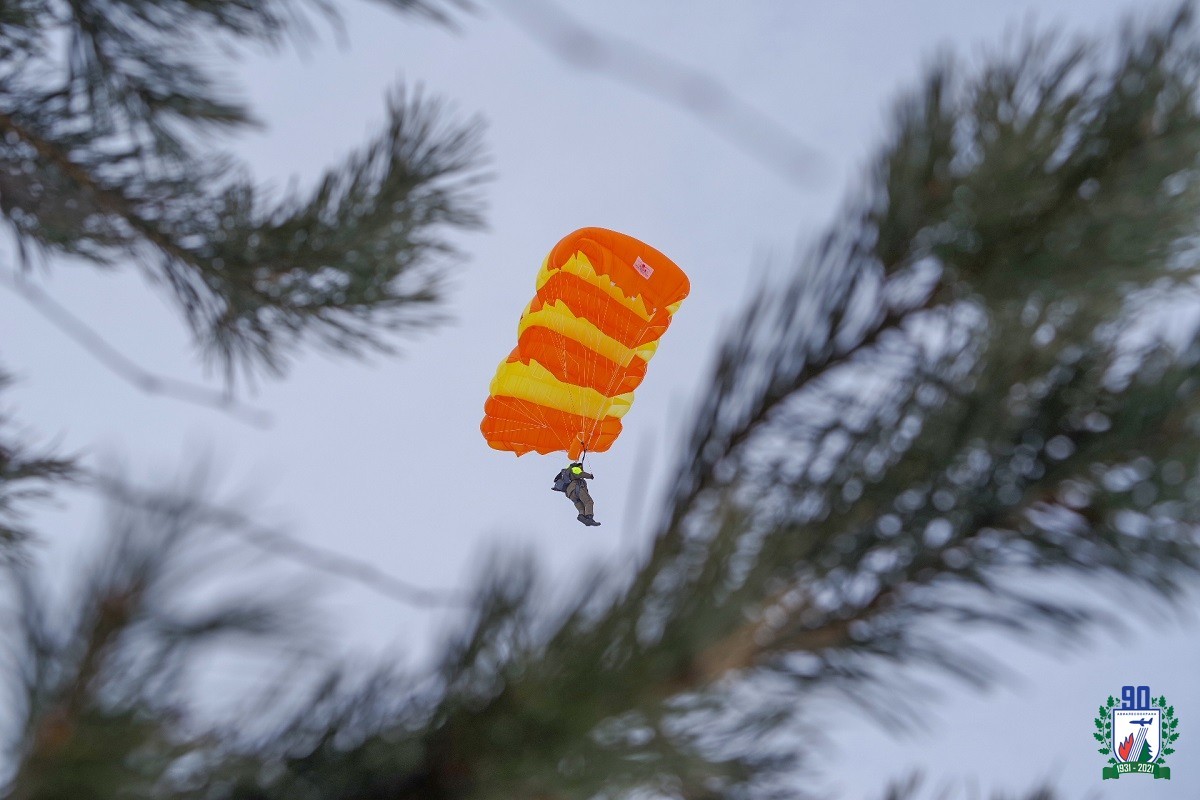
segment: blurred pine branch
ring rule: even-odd
[[[277,198],[250,178],[247,170],[218,148],[221,136],[255,124],[250,110],[215,75],[214,64],[247,47],[310,39],[316,15],[336,20],[336,6],[324,0],[167,0],[160,2],[73,0],[6,3],[0,21],[0,217],[14,236],[24,264],[70,254],[110,268],[135,264],[176,302],[203,351],[232,379],[240,372],[281,374],[298,345],[310,342],[345,353],[392,349],[396,331],[411,331],[437,321],[446,268],[456,254],[447,233],[481,225],[479,121],[459,122],[421,91],[397,89],[387,102],[387,125],[371,142],[326,171],[312,192]],[[430,0],[392,0],[385,4],[448,22],[462,2]]]
[[[47,497],[54,482],[73,479],[77,475],[72,460],[54,456],[48,451],[37,448],[17,429],[4,407],[0,406],[0,565],[24,558],[24,550],[20,545],[33,535],[24,524],[25,506],[29,501]],[[11,377],[0,369],[0,394],[10,385]]]
[[[198,735],[136,692],[94,691],[122,632],[156,609],[142,586],[168,587],[157,568],[95,573],[116,592],[84,593],[73,625],[57,636],[29,600],[21,664],[52,666],[14,671],[33,712],[13,737],[10,794],[16,797],[164,797],[233,800],[808,796],[821,763],[805,744],[820,732],[804,715],[825,692],[839,692],[889,724],[907,712],[897,688],[922,666],[982,685],[999,663],[993,655],[968,652],[942,632],[990,630],[1046,643],[1087,632],[1112,609],[1054,587],[1112,584],[1143,602],[1177,602],[1200,570],[1200,342],[1195,331],[1169,340],[1162,324],[1172,303],[1200,301],[1197,266],[1200,41],[1189,4],[1156,25],[1126,27],[1113,43],[1034,38],[971,67],[945,57],[897,107],[891,130],[862,190],[826,237],[798,259],[789,283],[765,287],[726,333],[658,521],[653,550],[631,575],[595,575],[565,606],[548,604],[548,589],[529,560],[496,558],[480,580],[471,620],[447,642],[433,674],[417,678],[382,670],[358,682],[341,669],[289,712],[273,706]],[[389,134],[287,217],[307,231],[370,183],[374,163],[392,163]],[[235,342],[217,347],[230,363],[251,352],[272,365],[279,329],[234,324]],[[264,286],[218,282],[215,295],[252,318]],[[104,251],[136,233],[116,225],[74,245]],[[462,144],[431,159],[433,173],[459,161]],[[77,754],[98,736],[110,749],[93,761]],[[888,798],[916,797],[912,781],[886,788]],[[418,219],[444,219],[445,205],[414,208]],[[378,216],[368,208],[359,231],[374,241]],[[303,314],[282,326],[293,333],[309,324]],[[94,723],[83,708],[111,715]]]
[[[165,395],[177,400],[222,411],[233,418],[258,427],[268,427],[271,420],[269,413],[243,405],[228,391],[222,392],[200,385],[152,373],[140,367],[107,342],[93,329],[50,297],[50,295],[20,275],[11,276],[0,272],[0,285],[23,299],[44,318],[77,343],[113,373],[146,394]]]
[[[155,797],[186,760],[200,757],[206,744],[192,732],[190,694],[212,648],[230,640],[270,647],[273,656],[286,655],[307,638],[311,620],[294,592],[230,581],[238,553],[216,545],[204,505],[174,493],[156,507],[110,503],[103,549],[82,572],[65,603],[35,569],[23,562],[10,563],[5,571],[4,592],[6,619],[3,660],[6,676],[6,759],[0,775],[10,799],[44,798]],[[207,493],[198,475],[186,487],[193,498]]]

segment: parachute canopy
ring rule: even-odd
[[[660,339],[690,288],[688,278],[678,266],[657,250],[631,236],[593,226],[570,233],[550,251],[536,279],[536,293],[519,320],[517,345],[500,365],[491,384],[481,430],[490,447],[518,454],[566,451],[573,460],[584,451],[606,451],[622,430],[621,417],[628,411]]]

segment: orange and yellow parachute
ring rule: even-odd
[[[572,459],[584,452],[606,451],[622,430],[621,418],[631,406],[634,390],[645,377],[647,365],[690,287],[688,278],[678,266],[653,247],[622,233],[593,227],[580,229],[562,239],[548,255],[536,280],[536,294],[519,319],[517,346],[500,365],[491,384],[481,430],[490,447],[517,453],[566,451]]]

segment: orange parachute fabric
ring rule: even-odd
[[[580,229],[562,239],[546,258],[536,280],[536,294],[518,321],[518,345],[500,365],[491,384],[481,430],[490,447],[518,454],[566,451],[572,459],[584,452],[606,451],[622,430],[621,419],[632,403],[634,390],[641,382],[660,339],[690,288],[688,278],[678,266],[653,247],[622,233],[593,227]]]

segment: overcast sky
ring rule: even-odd
[[[832,220],[883,133],[890,103],[942,46],[971,57],[1031,19],[1081,32],[1107,31],[1134,3],[1107,0],[846,0],[841,3],[616,0],[570,6],[589,29],[655,52],[708,74],[820,154],[807,183],[792,182],[694,115],[608,75],[572,67],[495,5],[460,19],[457,32],[348,2],[345,48],[328,36],[312,52],[245,59],[228,67],[267,126],[232,145],[262,180],[306,184],[379,127],[385,92],[401,79],[449,100],[462,116],[482,115],[494,179],[488,188],[488,230],[457,239],[469,260],[454,269],[448,308],[455,320],[409,344],[403,357],[351,363],[310,353],[281,381],[265,382],[245,399],[273,414],[272,427],[260,431],[214,411],[144,395],[119,380],[12,295],[0,292],[0,341],[5,366],[22,380],[5,397],[22,422],[71,451],[120,454],[142,478],[211,453],[229,492],[252,494],[256,516],[312,542],[363,558],[412,584],[433,587],[465,586],[482,558],[498,549],[529,549],[563,588],[576,570],[599,561],[628,564],[645,552],[653,508],[720,331],[763,271],[788,269],[795,252]],[[919,732],[895,739],[848,713],[830,712],[830,732],[838,745],[827,785],[848,797],[871,796],[912,765],[939,783],[979,776],[982,788],[1017,790],[1048,777],[1070,797],[1200,797],[1200,625],[1162,618],[1073,653],[1003,652],[1017,677],[982,697],[948,685]],[[652,244],[685,268],[693,287],[641,386],[618,447],[591,460],[599,528],[583,528],[565,498],[548,490],[561,459],[492,452],[478,431],[489,380],[515,342],[517,317],[530,298],[540,260],[561,235],[590,224],[623,230]],[[55,296],[133,360],[156,372],[199,381],[206,377],[173,310],[131,271],[103,274],[66,264],[44,280]],[[1126,683],[1144,683],[1176,704],[1183,728],[1170,782],[1133,777],[1103,784],[1090,726],[1097,705]],[[454,613],[411,609],[359,588],[329,581],[323,603],[338,652],[367,659],[386,653],[418,666]],[[96,502],[84,494],[67,494],[64,505],[38,513],[50,558],[73,562],[98,522]],[[1006,639],[983,638],[997,653],[1014,646]],[[457,491],[469,475],[478,494]]]

